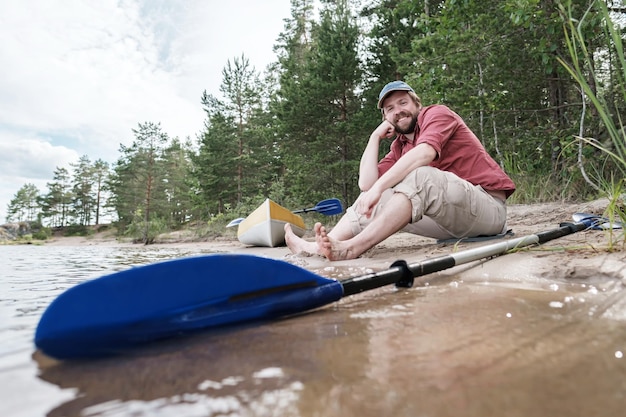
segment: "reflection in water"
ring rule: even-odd
[[[139,415],[216,415],[245,412],[257,415],[297,415],[297,401],[303,389],[299,376],[316,373],[315,353],[323,341],[336,335],[335,327],[314,326],[314,332],[298,323],[301,319],[310,324],[317,322],[312,314],[253,327],[246,327],[218,332],[214,331],[152,345],[125,356],[100,360],[62,363],[55,362],[47,363],[45,358],[35,356],[41,371],[40,378],[66,388],[77,387],[83,394],[57,408],[51,415],[78,415],[82,409],[94,415],[126,415],[131,410]],[[89,404],[99,404],[95,408]],[[197,414],[191,410],[201,410]]]
[[[99,251],[89,252],[66,252],[45,258],[45,269],[18,264],[23,272],[10,272],[0,306],[4,317],[11,317],[10,325],[1,327],[12,348],[2,347],[0,377],[3,387],[9,387],[9,375],[22,382],[24,391],[37,387],[38,381],[60,389],[46,395],[48,407],[43,416],[205,416],[232,415],[277,416],[541,416],[556,415],[579,416],[600,415],[621,415],[626,399],[626,332],[624,316],[626,301],[621,284],[607,277],[577,281],[543,281],[528,283],[463,281],[453,276],[431,281],[430,285],[398,290],[387,287],[362,293],[316,311],[269,323],[202,333],[152,344],[123,356],[89,361],[57,362],[32,351],[32,333],[43,308],[63,289],[87,278],[165,257],[182,256],[180,252]],[[331,268],[317,273],[336,278],[370,272],[347,268]],[[22,402],[23,415],[35,415],[36,406]],[[5,393],[17,393],[11,388],[3,388]],[[36,366],[37,378],[29,373]]]

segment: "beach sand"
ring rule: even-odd
[[[538,277],[551,278],[583,278],[600,275],[620,279],[626,286],[626,251],[622,229],[616,229],[611,236],[608,231],[587,230],[550,241],[540,246],[530,247],[502,258],[480,262],[480,268],[463,266],[455,267],[448,275],[461,273],[462,277],[468,279],[474,277],[481,279],[497,278],[530,279]],[[432,239],[401,232],[388,238],[355,260],[331,262],[320,256],[292,255],[286,247],[269,248],[244,246],[234,237],[222,237],[209,241],[201,241],[174,234],[161,236],[155,246],[175,247],[214,253],[244,253],[284,260],[323,275],[338,278],[386,269],[394,262],[401,259],[410,263],[500,241],[496,239],[479,242],[453,242],[439,243]],[[572,221],[572,214],[580,212],[602,215],[608,203],[602,199],[586,203],[546,203],[508,206],[508,226],[516,238],[558,228],[560,223]],[[138,245],[118,239],[109,231],[86,237],[54,237],[44,244],[71,246],[93,245],[129,247]],[[312,231],[305,233],[305,239],[313,239]]]

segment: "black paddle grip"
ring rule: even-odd
[[[559,228],[548,231],[535,234],[537,235],[539,241],[538,243],[542,244],[548,241],[552,240],[584,230],[588,228],[588,225],[581,223],[575,223],[566,222],[560,223]]]
[[[410,287],[413,282],[413,275],[405,261],[396,261],[390,268],[386,270],[368,274],[350,278],[341,282],[343,289],[343,296],[353,295],[358,293],[387,285],[394,284],[399,286]],[[403,284],[398,285],[399,281]]]
[[[414,280],[414,276],[409,268],[407,263],[403,260],[397,260],[391,265],[392,269],[394,267],[400,268],[402,274],[400,280],[396,281],[395,286],[399,288],[409,288],[413,286]]]

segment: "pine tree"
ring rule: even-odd
[[[167,202],[167,220],[169,228],[176,228],[190,220],[192,207],[190,182],[185,178],[191,173],[191,162],[189,156],[189,146],[184,146],[178,139],[174,139],[169,146],[165,149],[163,153],[165,198]]]
[[[265,192],[269,185],[267,181],[272,176],[271,156],[273,152],[272,137],[263,105],[262,94],[264,86],[259,74],[250,64],[248,59],[243,55],[228,61],[222,72],[223,80],[220,89],[224,98],[221,100],[205,92],[202,101],[207,118],[197,154],[192,157],[194,164],[193,172],[201,195],[197,203],[204,205],[209,215],[223,213],[226,209],[239,206],[245,201]]]
[[[204,109],[207,114],[204,131],[201,135],[198,152],[192,155],[193,167],[193,175],[196,181],[198,189],[195,204],[195,210],[200,212],[203,218],[208,218],[212,215],[223,213],[227,207],[231,207],[237,203],[237,190],[235,186],[237,175],[237,136],[235,120],[224,113],[221,101],[205,92],[202,98]]]
[[[7,208],[7,216],[6,221],[9,222],[15,221],[19,222],[26,221],[36,221],[39,217],[39,190],[33,183],[27,183],[19,189],[15,195],[10,201]]]
[[[358,162],[366,137],[361,132],[362,127],[355,115],[360,112],[361,102],[358,92],[362,85],[361,63],[359,57],[359,34],[354,15],[348,6],[348,1],[325,1],[320,24],[309,21],[311,2],[295,2],[292,11],[292,21],[288,23],[286,32],[281,35],[279,62],[282,70],[280,89],[273,107],[278,113],[282,138],[279,143],[285,168],[285,184],[298,200],[307,203],[327,197],[331,194],[340,196],[346,201],[354,200],[358,191],[356,186]]]
[[[71,165],[73,169],[72,210],[74,217],[79,225],[86,226],[91,224],[91,218],[95,209],[96,199],[94,187],[95,185],[95,174],[93,166],[88,156],[84,154],[77,163]]]
[[[93,168],[95,192],[95,225],[100,225],[101,210],[106,204],[106,200],[104,196],[109,173],[109,164],[101,159],[99,159],[94,162]]]
[[[168,135],[161,130],[160,124],[148,122],[139,124],[137,129],[133,129],[135,139],[130,147],[120,145],[121,156],[116,163],[109,185],[114,197],[111,202],[117,212],[120,225],[124,227],[131,226],[129,232],[139,241],[146,244],[152,243],[157,234],[164,228],[168,204],[165,192],[164,177],[163,151],[169,140]]]
[[[48,191],[41,199],[42,213],[42,217],[49,220],[50,227],[63,227],[71,224],[72,200],[73,196],[71,179],[68,169],[61,167],[57,167],[53,174],[53,182],[47,183]]]

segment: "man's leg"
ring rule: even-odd
[[[349,207],[336,225],[327,234],[332,240],[342,241],[350,239],[358,234],[376,217],[378,212],[390,198],[393,194],[393,190],[389,189],[383,195],[377,207],[374,211],[370,219],[356,213],[355,208],[359,198]],[[316,234],[316,241],[308,241],[301,238],[294,234],[288,222],[285,226],[285,237],[286,243],[292,253],[296,254],[303,253],[323,255],[323,253],[318,249],[317,238],[319,234],[319,229],[315,230]]]
[[[401,229],[407,225],[411,219],[412,206],[409,200],[404,194],[394,193],[389,200],[374,217],[373,219],[361,232],[346,240],[339,240],[334,233],[335,229],[327,233],[325,227],[318,223],[315,227],[316,235],[316,242],[318,246],[318,252],[324,255],[330,260],[343,260],[356,258],[366,251]]]
[[[414,171],[392,190],[387,190],[383,195],[370,220],[356,213],[353,205],[342,218],[336,227],[329,232],[320,224],[315,226],[316,242],[306,242],[291,233],[287,232],[288,244],[293,253],[306,252],[327,256],[330,260],[353,259],[399,230],[435,238],[464,237],[501,233],[506,225],[506,205],[496,200],[481,189],[461,179],[454,174],[429,167],[421,167]],[[408,206],[408,215],[404,210]]]
[[[303,239],[295,234],[292,229],[289,223],[286,223],[284,227],[285,233],[285,241],[288,247],[292,253],[297,254],[320,254],[317,245],[315,241],[311,242]]]
[[[400,183],[394,187],[395,192],[404,194],[411,200],[412,208],[412,221],[403,231],[435,238],[459,238],[502,233],[506,226],[506,204],[496,199],[487,193],[479,186],[475,186],[451,173],[430,167],[421,167],[411,173]]]
[[[317,241],[307,241],[294,234],[289,223],[285,223],[285,240],[288,247],[292,253],[296,254],[303,253],[324,255],[319,249]],[[345,240],[353,237],[352,227],[350,217],[346,215],[344,215],[328,234],[335,240]],[[317,223],[314,229],[316,236],[319,235],[319,227],[320,223]]]

